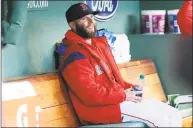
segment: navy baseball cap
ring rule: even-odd
[[[76,4],[75,4],[69,7],[69,8],[66,12],[66,16],[67,22],[71,22],[75,20],[79,19],[89,14],[91,14],[95,15],[99,13],[99,11],[92,11],[92,9],[87,5],[83,3],[78,3]]]

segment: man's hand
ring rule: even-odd
[[[141,102],[141,101],[143,98],[135,95],[138,94],[143,94],[143,91],[133,91],[126,89],[128,90],[125,90],[126,97],[126,101],[130,101],[134,102],[138,103],[136,102]]]
[[[139,93],[143,91],[143,86],[135,85],[134,85],[131,90],[135,92],[136,95],[135,96],[143,97],[142,96],[144,95],[141,93]]]

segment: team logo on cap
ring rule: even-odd
[[[118,5],[118,0],[105,0],[107,1],[103,0],[105,1],[101,0],[85,0],[85,4],[86,4],[94,11],[99,11],[100,13],[96,15],[95,16],[96,20],[103,21],[109,20],[109,19],[113,17],[117,9]]]
[[[87,10],[88,9],[87,5],[84,4],[80,4],[80,6],[81,6],[83,10]]]

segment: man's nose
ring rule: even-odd
[[[91,17],[88,18],[89,23],[95,23],[95,19]]]

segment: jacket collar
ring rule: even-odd
[[[73,42],[82,43],[86,43],[86,41],[81,37],[72,31],[70,30],[68,30],[65,35],[65,37],[69,40]]]
[[[77,43],[82,44],[87,46],[91,44],[89,44],[87,43],[84,38],[80,37],[79,35],[75,33],[71,30],[68,30],[65,35],[65,37],[66,39],[71,41],[71,43]],[[105,37],[103,36],[101,37],[97,37],[91,38],[92,45],[95,46],[96,46],[96,40],[104,40]],[[70,44],[63,42],[67,45],[71,45]]]

